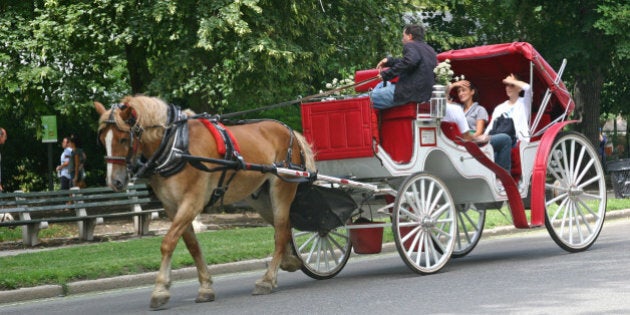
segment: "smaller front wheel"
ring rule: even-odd
[[[342,226],[327,232],[318,232],[300,231],[296,229],[292,229],[292,247],[294,252],[303,263],[301,270],[311,278],[319,280],[330,279],[339,273],[343,268],[349,259],[352,248],[350,240],[349,230]]]
[[[415,272],[421,274],[431,274],[437,272],[449,261],[454,249],[457,230],[457,223],[456,210],[453,199],[444,183],[434,176],[426,173],[417,173],[407,178],[403,183],[398,191],[393,211],[393,222],[392,226],[394,238],[399,254],[407,266]]]

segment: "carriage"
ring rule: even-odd
[[[223,126],[221,117],[184,111],[157,98],[131,95],[110,109],[95,101],[96,110],[99,114],[99,139],[107,151],[107,184],[116,190],[123,190],[133,178],[146,177],[172,223],[161,244],[162,260],[151,299],[151,308],[159,308],[168,303],[172,254],[181,237],[196,264],[200,285],[196,302],[207,302],[215,299],[211,277],[192,227],[192,221],[207,205],[228,204],[246,199],[275,229],[275,248],[266,273],[256,282],[253,294],[267,294],[277,287],[277,269],[292,271],[300,269],[314,279],[331,279],[343,269],[353,250],[358,253],[379,253],[382,240],[366,241],[362,234],[379,234],[386,227],[391,227],[396,247],[403,261],[417,274],[437,273],[453,257],[462,257],[471,252],[481,238],[487,212],[507,204],[515,228],[527,229],[545,226],[556,243],[569,252],[584,251],[595,242],[603,226],[607,200],[603,169],[596,150],[582,134],[565,130],[575,105],[560,77],[566,62],[557,74],[529,43],[510,43],[444,52],[437,57],[441,60],[449,59],[454,72],[474,82],[482,92],[479,102],[492,112],[492,106],[505,99],[500,80],[511,72],[529,80],[534,93],[529,135],[512,150],[512,169],[508,172],[494,163],[492,146],[462,140],[455,124],[443,120],[445,97],[437,89],[429,104],[408,104],[378,112],[371,107],[369,90],[375,82],[375,69],[356,72],[355,95],[314,101],[313,96],[301,99],[303,133],[296,132],[281,122],[266,120]],[[381,223],[368,220],[379,214],[385,218]]]
[[[334,98],[302,104],[303,133],[315,148],[318,172],[329,176],[318,176],[318,185],[347,192],[360,206],[343,225],[335,228],[313,227],[306,230],[293,229],[293,247],[303,260],[303,272],[316,279],[326,279],[334,276],[344,267],[354,247],[358,253],[380,252],[380,247],[372,245],[383,227],[391,227],[397,250],[406,265],[420,275],[438,272],[450,259],[464,256],[471,252],[481,238],[486,212],[507,205],[514,225],[518,230],[545,226],[554,241],[562,248],[570,252],[584,251],[595,242],[603,225],[607,200],[603,169],[596,150],[583,135],[564,129],[577,121],[568,120],[575,104],[561,79],[566,60],[557,73],[529,43],[516,42],[448,51],[438,55],[439,61],[449,60],[453,71],[475,83],[481,92],[479,102],[491,115],[493,107],[506,99],[501,80],[508,74],[513,73],[529,80],[534,94],[532,106],[529,141],[521,141],[511,150],[512,168],[509,173],[493,162],[492,146],[461,141],[456,124],[441,120],[440,113],[441,101],[435,93],[430,104],[409,104],[380,111],[371,109],[369,95]],[[376,74],[376,70],[366,70],[355,73],[355,81],[359,82]],[[366,92],[376,83],[366,83],[356,86],[357,92]],[[385,215],[383,222],[373,222],[374,213]]]

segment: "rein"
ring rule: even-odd
[[[350,84],[320,93],[311,95],[304,97],[300,97],[295,100],[282,102],[271,105],[266,106],[253,109],[236,112],[225,114],[220,115],[221,118],[228,118],[232,117],[245,115],[250,113],[262,111],[291,105],[308,101],[316,98],[328,96],[335,93],[346,89],[351,88],[365,84],[380,79],[379,75],[374,77],[366,79],[356,83]]]

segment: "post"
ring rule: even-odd
[[[48,181],[49,183],[48,188],[50,191],[54,190],[53,175],[53,154],[52,143],[48,142],[50,143],[47,143],[48,151]]]

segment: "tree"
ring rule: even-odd
[[[163,98],[170,102],[202,112],[218,113],[231,112],[263,106],[316,92],[341,72],[370,67],[385,54],[398,54],[400,32],[404,23],[415,17],[409,10],[431,8],[425,1],[398,1],[389,3],[380,1],[242,0],[214,0],[210,1],[176,0],[137,1],[133,0],[39,0],[31,1],[10,0],[0,3],[0,107],[3,114],[0,123],[9,129],[10,140],[5,148],[4,181],[14,179],[13,189],[23,184],[24,178],[41,176],[48,172],[41,146],[36,146],[41,130],[39,119],[40,115],[57,115],[61,136],[71,132],[81,134],[85,140],[95,137],[95,121],[91,101],[95,99],[110,103],[116,102],[125,94],[145,93]],[[88,182],[102,182],[102,159],[94,141],[84,141],[94,172],[88,174]],[[254,115],[281,119],[296,127],[300,127],[298,107],[289,107]],[[28,189],[42,189],[43,183],[34,179]],[[434,7],[443,6],[447,1],[431,2]],[[24,175],[17,169],[27,170]]]
[[[602,92],[604,85],[611,73],[611,69],[615,59],[615,53],[610,50],[620,39],[628,44],[626,32],[624,39],[611,33],[607,33],[596,27],[597,22],[605,19],[600,8],[602,1],[590,0],[568,1],[515,1],[484,0],[455,6],[457,12],[465,12],[466,16],[475,21],[476,29],[472,30],[481,43],[489,43],[519,41],[527,41],[533,44],[549,63],[557,68],[563,58],[567,58],[568,64],[563,79],[568,86],[573,86],[580,95],[575,95],[577,117],[582,119],[582,123],[578,126],[593,143],[597,143],[597,130],[600,113]],[[620,1],[605,1],[610,4],[628,5]]]

